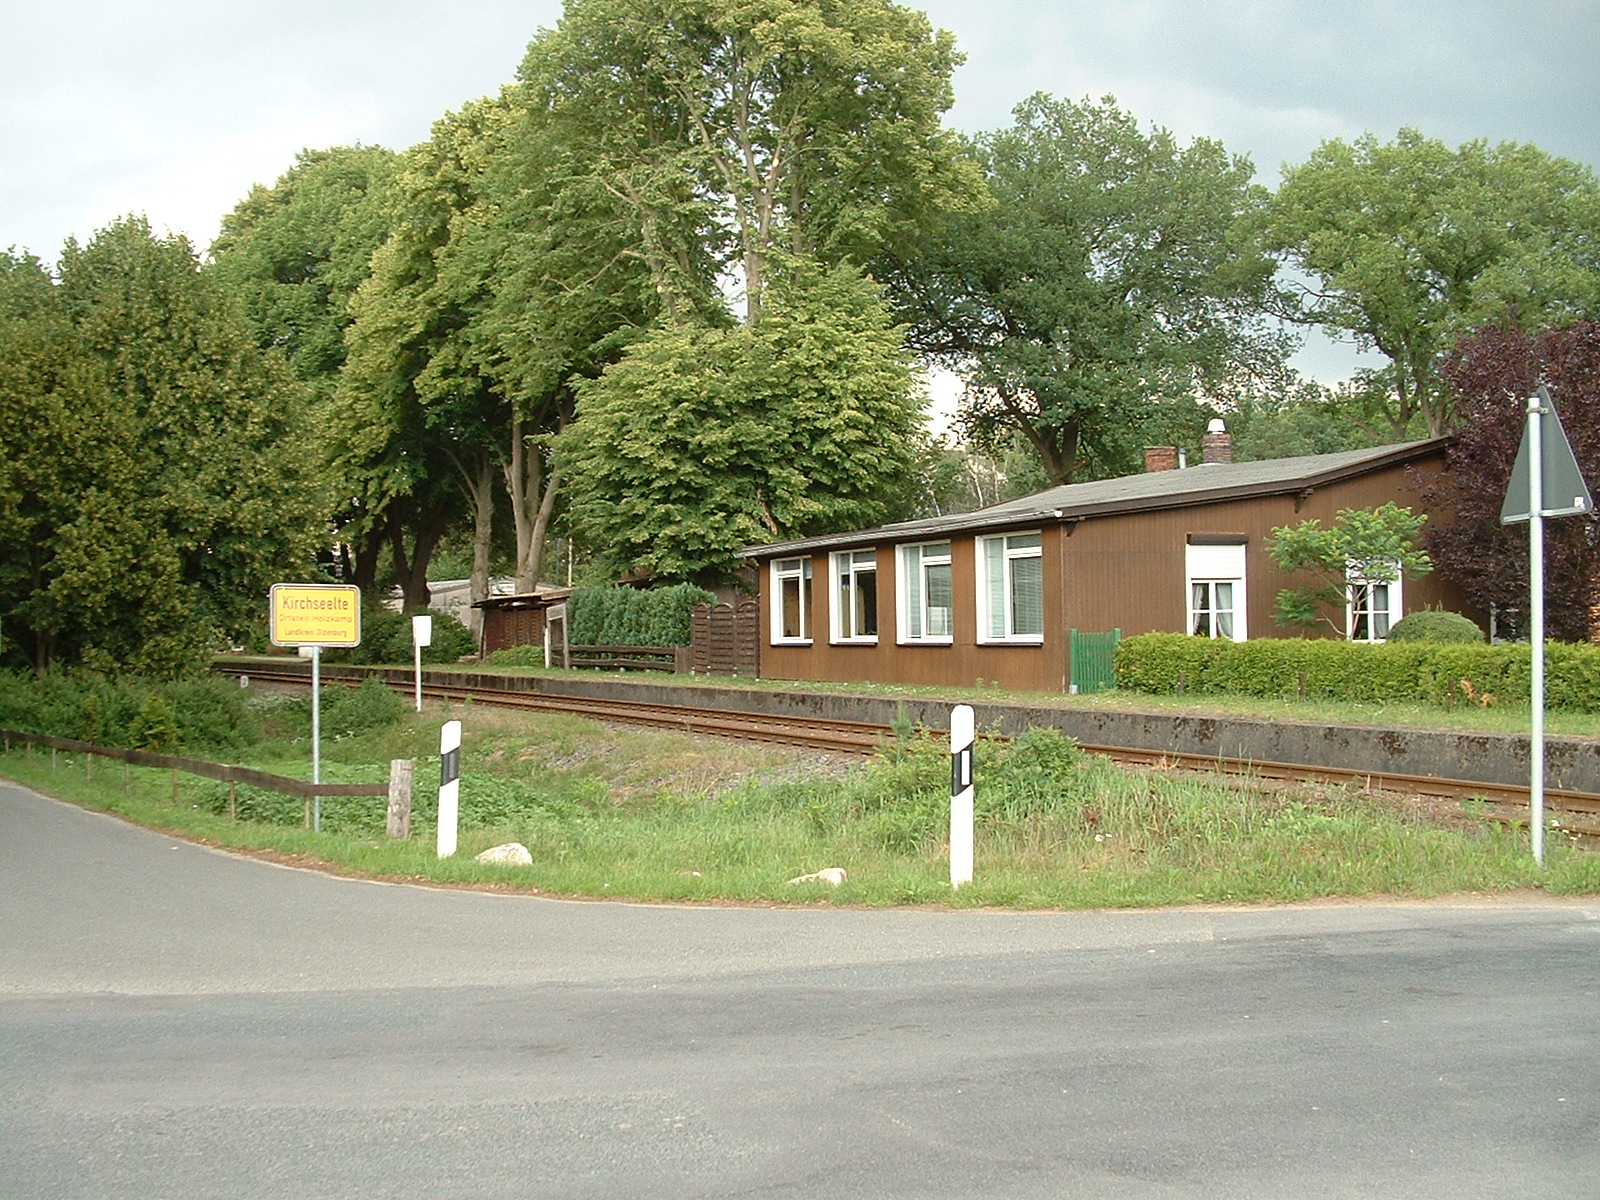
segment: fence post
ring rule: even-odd
[[[387,836],[397,839],[409,838],[412,802],[412,786],[415,763],[411,760],[391,760],[387,814]]]

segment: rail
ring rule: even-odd
[[[310,804],[318,797],[393,797],[394,782],[392,769],[390,782],[367,784],[315,783],[241,766],[135,749],[108,747],[85,741],[0,728],[0,743],[8,754],[14,741],[29,747],[36,745],[50,748],[53,756],[61,752],[84,755],[87,772],[92,773],[91,761],[96,757],[120,761],[127,765],[170,770],[174,775],[173,786],[176,799],[176,774],[180,772],[229,783],[229,818],[236,817],[237,787],[241,784],[300,799],[307,805],[306,822],[310,826]],[[409,810],[409,795],[405,804]]]

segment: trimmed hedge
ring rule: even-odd
[[[688,646],[692,640],[692,612],[697,605],[716,603],[713,593],[688,583],[666,587],[645,589],[609,585],[576,589],[568,600],[569,640],[572,645]]]
[[[1529,703],[1531,660],[1529,646],[1446,643],[1361,644],[1327,639],[1259,639],[1240,643],[1171,633],[1153,633],[1124,639],[1117,648],[1115,669],[1119,688],[1155,694],[1237,694],[1270,698],[1299,696],[1356,701],[1411,701],[1449,707],[1465,704]],[[1546,645],[1546,708],[1600,713],[1600,645],[1558,643]]]
[[[1482,629],[1474,622],[1460,614],[1439,610],[1423,610],[1408,614],[1390,628],[1386,640],[1390,642],[1418,642],[1484,644],[1486,639]]]

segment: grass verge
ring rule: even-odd
[[[574,716],[466,707],[403,718],[326,745],[324,778],[331,782],[385,779],[390,758],[417,759],[417,791],[411,839],[385,838],[383,799],[324,799],[322,832],[300,828],[301,802],[241,787],[235,798],[240,820],[229,819],[227,785],[179,775],[176,802],[170,773],[97,763],[90,774],[80,758],[15,750],[0,758],[0,773],[37,790],[180,836],[353,875],[646,901],[1089,908],[1220,902],[1278,903],[1336,897],[1431,897],[1537,889],[1559,895],[1600,895],[1600,856],[1552,836],[1543,871],[1532,864],[1525,832],[1350,790],[1264,787],[1119,768],[1080,751],[1052,731],[1033,731],[1012,743],[980,745],[976,871],[973,883],[952,894],[947,882],[948,756],[936,740],[906,736],[865,765],[818,753],[745,745],[665,732],[619,730]],[[465,721],[459,854],[442,862],[434,854],[438,722],[450,715]],[[293,740],[259,746],[249,765],[307,777],[309,749]],[[509,840],[525,844],[535,860],[526,868],[473,862],[478,851]],[[849,875],[843,887],[786,882],[824,867],[843,867]]]

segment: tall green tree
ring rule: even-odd
[[[1438,367],[1455,340],[1486,320],[1529,329],[1600,313],[1600,187],[1591,169],[1526,144],[1469,142],[1454,150],[1407,127],[1389,144],[1367,134],[1351,143],[1336,139],[1323,143],[1306,163],[1287,168],[1263,222],[1265,244],[1308,279],[1289,316],[1382,353],[1388,365],[1361,378],[1373,402],[1370,422],[1395,438],[1441,434],[1453,428],[1456,416]]]
[[[718,583],[733,575],[740,545],[883,523],[905,515],[915,501],[914,445],[921,410],[905,351],[876,287],[847,266],[824,273],[779,271],[769,278],[767,311],[759,325],[728,328],[662,326],[629,349],[617,364],[580,389],[580,418],[558,444],[571,484],[571,520],[587,544],[606,548],[613,565],[685,582]]]
[[[386,148],[357,146],[301,151],[292,167],[271,186],[257,185],[223,220],[221,230],[210,249],[210,267],[239,298],[263,348],[279,348],[312,394],[312,421],[327,424],[324,458],[338,457],[342,431],[326,412],[346,360],[345,335],[354,318],[350,303],[370,271],[371,257],[387,236],[390,217],[388,194],[398,168],[398,157]],[[336,555],[339,575],[368,593],[375,589],[380,557],[388,548],[390,529],[366,510],[361,487],[353,485],[331,491],[333,537],[327,555]]]
[[[923,14],[885,0],[569,0],[560,24],[534,40],[520,71],[534,105],[545,114],[593,180],[634,213],[638,252],[648,263],[666,311],[673,320],[688,321],[716,307],[716,279],[723,270],[737,276],[744,290],[746,321],[759,321],[774,254],[863,262],[939,207],[974,203],[979,184],[939,121],[952,102],[950,75],[960,60],[949,34],[932,30]]]
[[[186,239],[157,237],[143,220],[126,220],[101,231],[86,246],[68,243],[48,299],[35,266],[14,264],[7,272],[6,340],[27,352],[3,373],[5,398],[36,428],[54,428],[59,463],[49,476],[23,480],[26,503],[12,508],[7,534],[30,537],[23,596],[12,603],[34,665],[41,670],[60,660],[168,674],[195,665],[218,637],[241,632],[260,617],[270,584],[304,568],[323,529],[319,478],[305,438],[305,394],[279,356],[260,352],[252,331],[220,282],[204,273]],[[19,635],[19,623],[6,623],[7,638]]]
[[[972,148],[994,197],[982,214],[960,214],[930,223],[915,250],[897,257],[887,272],[916,349],[960,375],[966,387],[960,415],[967,434],[983,447],[999,448],[1019,432],[1035,450],[1052,484],[1128,470],[1145,440],[1173,441],[1177,432],[1201,424],[1201,402],[1237,389],[1240,376],[1279,370],[1289,347],[1277,327],[1260,316],[1273,290],[1274,264],[1243,238],[1240,221],[1266,203],[1250,163],[1207,138],[1182,146],[1164,129],[1145,130],[1112,100],[1072,102],[1037,94],[1017,107],[1013,126],[978,138]]]

